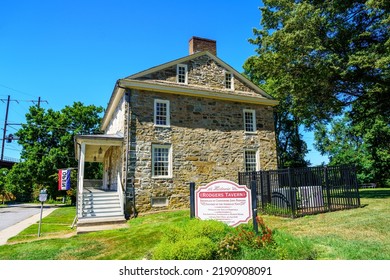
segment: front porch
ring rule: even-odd
[[[113,229],[127,225],[124,213],[124,189],[122,181],[122,153],[123,137],[119,135],[78,135],[75,139],[75,143],[76,155],[79,161],[78,174],[77,197],[77,233],[87,232],[105,229]],[[84,178],[86,162],[100,162],[103,166],[103,178],[97,180]]]

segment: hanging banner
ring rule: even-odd
[[[63,170],[59,170],[58,177],[58,190],[69,190],[70,188],[71,183],[70,182],[71,169],[61,169]]]

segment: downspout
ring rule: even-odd
[[[130,218],[130,214],[128,210],[127,211],[128,205],[127,200],[128,194],[127,196],[128,168],[129,153],[130,145],[130,121],[131,116],[130,109],[130,96],[131,90],[127,90],[127,89],[120,86],[118,81],[117,86],[124,89],[125,91],[124,98],[125,96],[125,107],[127,107],[126,122],[126,127],[125,127],[127,138],[125,146],[125,162],[124,167],[125,165],[124,178],[124,184],[123,188],[124,196],[123,203],[125,218],[128,219]]]

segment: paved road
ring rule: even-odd
[[[14,205],[10,205],[7,207],[0,207],[0,231],[18,223],[30,217],[39,213],[40,213],[41,205],[39,204],[16,204]],[[46,209],[50,207],[44,205],[44,209]]]
[[[39,222],[40,214],[41,204],[19,204],[6,207],[0,207],[0,246],[6,244],[8,239],[18,234],[26,228],[33,224]],[[43,207],[42,219],[48,215],[52,212],[58,208],[55,206],[47,206],[49,205]]]

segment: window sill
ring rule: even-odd
[[[153,176],[153,174],[151,178],[154,179],[160,179],[169,180],[173,179],[173,176],[167,175],[169,176]]]
[[[251,131],[244,131],[245,135],[257,135],[257,131],[249,132]]]
[[[169,125],[158,125],[154,124],[154,127],[157,128],[171,128],[171,126]]]

